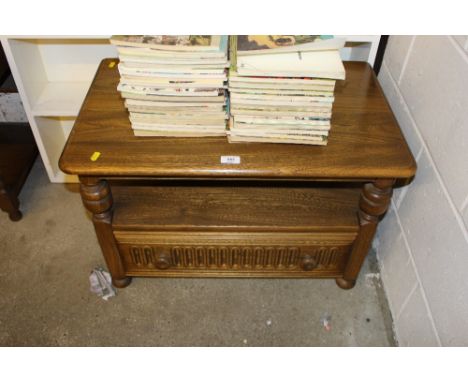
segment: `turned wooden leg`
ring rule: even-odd
[[[22,214],[19,209],[19,201],[17,197],[7,190],[6,186],[0,178],[0,209],[8,213],[10,220],[14,221],[18,221],[22,218]]]
[[[84,206],[93,214],[92,218],[99,243],[105,259],[107,266],[112,277],[113,285],[119,288],[127,287],[131,283],[131,278],[125,275],[125,271],[118,249],[111,225],[113,212],[112,208],[113,202],[111,191],[107,181],[96,178],[88,177],[80,177],[80,191]]]
[[[374,236],[378,223],[387,210],[391,199],[393,189],[394,179],[381,179],[374,182],[365,184],[362,191],[359,203],[359,210],[358,214],[360,229],[344,272],[343,277],[336,280],[337,285],[344,289],[350,289],[354,286],[363,262],[368,252]]]

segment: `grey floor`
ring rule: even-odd
[[[96,266],[104,264],[91,223],[81,204],[76,185],[50,184],[40,159],[38,159],[20,196],[24,219],[16,223],[10,222],[5,213],[0,212],[0,345],[7,346],[233,346],[394,346],[392,323],[387,303],[379,280],[375,257],[371,254],[366,262],[356,287],[349,291],[340,290],[332,280],[264,280],[246,279],[234,280],[200,279],[134,279],[131,285],[106,302],[89,291],[88,273]],[[325,331],[320,319],[327,315],[331,316],[331,330]]]

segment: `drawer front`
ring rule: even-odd
[[[164,233],[140,232],[115,232],[121,255],[128,275],[139,276],[234,277],[336,277],[341,275],[349,255],[356,234],[343,233],[327,234],[311,234],[293,233],[289,234],[255,233],[194,233],[168,232]]]

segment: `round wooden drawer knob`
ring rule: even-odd
[[[156,258],[155,267],[162,270],[167,269],[171,266],[171,264],[170,257],[166,254],[160,254],[156,256]]]
[[[303,270],[308,271],[310,271],[316,268],[318,264],[317,263],[316,259],[312,256],[310,255],[307,255],[303,256],[301,264]]]

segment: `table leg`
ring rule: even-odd
[[[122,262],[112,228],[112,220],[113,212],[112,208],[113,202],[111,190],[107,181],[96,178],[88,177],[80,177],[80,192],[84,206],[93,214],[92,218],[99,243],[112,278],[113,285],[120,288],[126,287],[131,281],[131,277],[125,276],[125,269]]]
[[[368,252],[379,222],[387,210],[391,199],[393,189],[394,179],[381,179],[371,183],[365,184],[361,193],[358,216],[360,226],[360,230],[356,239],[349,259],[345,269],[343,277],[336,280],[338,286],[344,289],[349,289],[354,287],[357,278],[363,262]]]
[[[19,201],[17,196],[11,194],[6,188],[6,186],[0,178],[0,208],[9,214],[9,218],[13,221],[18,221],[22,218],[22,214],[19,209]]]

